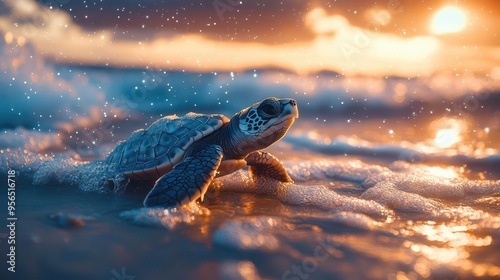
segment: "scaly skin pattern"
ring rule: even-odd
[[[166,176],[162,176],[155,185],[166,186],[165,188],[153,188],[147,196],[144,202],[144,206],[150,206],[161,205],[165,207],[171,207],[180,206],[189,202],[197,199],[201,196],[202,201],[209,184],[215,176],[217,169],[221,162],[222,158],[222,148],[216,145],[212,145],[178,164]]]
[[[269,153],[257,151],[258,152],[251,153],[246,159],[247,163],[250,167],[249,172],[252,177],[266,177],[275,179],[279,181],[286,182],[291,182],[293,181],[288,174],[282,162],[276,158],[276,157]]]

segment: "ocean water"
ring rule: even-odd
[[[463,279],[500,277],[500,104],[500,82],[482,77],[461,77],[438,75],[426,78],[369,77],[348,77],[326,72],[302,76],[276,69],[257,69],[244,72],[198,73],[165,70],[92,68],[53,64],[33,57],[13,68],[12,60],[35,55],[29,46],[12,51],[5,50],[1,63],[3,73],[0,77],[1,97],[0,171],[4,182],[0,196],[3,202],[2,220],[7,221],[7,176],[14,171],[16,228],[15,273],[7,271],[9,231],[3,225],[0,238],[3,260],[0,279],[424,279]],[[253,180],[245,169],[214,180],[203,202],[198,201],[178,209],[142,208],[142,201],[151,186],[126,180],[121,174],[109,174],[102,161],[119,141],[127,138],[134,130],[147,127],[159,117],[190,112],[232,114],[268,96],[296,98],[301,114],[284,139],[267,149],[282,160],[294,182],[282,183],[271,180]],[[111,178],[121,187],[110,190],[106,181]]]

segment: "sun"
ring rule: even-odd
[[[453,6],[446,6],[437,11],[432,20],[431,25],[431,31],[436,34],[442,34],[459,32],[465,27],[466,19],[465,13],[457,7]]]

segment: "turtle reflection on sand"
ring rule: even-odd
[[[190,113],[182,117],[170,116],[159,119],[146,129],[137,130],[127,140],[120,142],[105,160],[115,174],[124,173],[129,179],[155,182],[154,186],[145,199],[144,206],[153,206],[174,207],[184,205],[201,197],[202,202],[205,193],[214,177],[227,175],[248,165],[250,175],[267,177],[286,182],[292,181],[281,162],[271,154],[260,151],[282,138],[298,116],[297,102],[292,99],[280,99],[272,97],[257,103],[235,114],[231,119],[219,114],[206,115]]]

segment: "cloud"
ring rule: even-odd
[[[58,134],[34,131],[30,131],[22,128],[18,128],[8,133],[4,133],[0,139],[0,149],[8,149],[6,148],[14,149],[18,148],[33,152],[34,151],[42,153],[51,150],[63,150],[64,147]]]
[[[495,77],[499,77],[500,52],[494,48],[467,48],[448,46],[435,37],[427,36],[404,38],[395,35],[353,26],[346,18],[339,15],[329,15],[322,9],[313,10],[304,19],[304,24],[315,34],[313,41],[292,43],[281,45],[217,41],[195,34],[159,37],[151,41],[136,41],[124,38],[117,40],[112,30],[90,32],[75,24],[67,13],[39,5],[32,0],[4,1],[10,8],[12,13],[0,17],[0,88],[4,89],[1,94],[0,148],[18,148],[22,151],[78,153],[83,159],[102,156],[119,140],[127,138],[133,130],[146,127],[161,116],[192,111],[203,113],[223,113],[228,116],[255,102],[270,96],[297,98],[301,109],[301,117],[335,120],[363,116],[407,115],[417,102],[445,108],[447,102],[460,105],[469,100],[481,102],[481,106],[493,105],[495,99],[483,95],[473,99],[465,98],[479,92],[495,93],[500,86],[498,82],[472,76],[460,78],[459,83],[448,75],[434,75],[415,79],[397,78],[379,79],[378,75],[424,76],[439,71],[454,75],[456,70],[488,72],[491,66]],[[178,71],[158,71],[76,67],[51,63],[50,59],[66,63],[85,65],[108,65],[122,67],[159,67],[165,69],[183,69]],[[300,75],[328,69],[346,74],[363,74],[369,77],[340,77],[328,72],[311,75]],[[293,71],[246,71],[251,68],[279,67]]]
[[[500,62],[498,58],[500,49],[491,47],[484,47],[476,53],[456,47],[444,45],[436,36],[420,36],[405,38],[397,35],[380,32],[375,25],[387,20],[387,10],[371,11],[372,16],[376,15],[379,21],[367,21],[367,27],[361,28],[351,25],[347,19],[339,15],[327,15],[324,9],[314,9],[305,16],[304,22],[315,34],[315,38],[311,41],[274,45],[258,43],[217,41],[198,34],[180,34],[176,36],[160,37],[147,41],[128,39],[115,40],[114,30],[105,30],[90,32],[75,24],[67,13],[40,5],[32,0],[9,0],[4,2],[13,10],[11,16],[0,17],[0,30],[17,38],[22,37],[33,43],[38,52],[59,62],[66,63],[96,65],[109,65],[119,67],[153,67],[165,69],[181,69],[200,72],[221,71],[239,71],[258,68],[275,67],[286,69],[302,74],[326,70],[336,71],[344,74],[417,76],[427,75],[456,68],[453,57],[466,58],[460,67],[463,71],[487,73]],[[486,58],[483,53],[494,54],[493,59]]]

